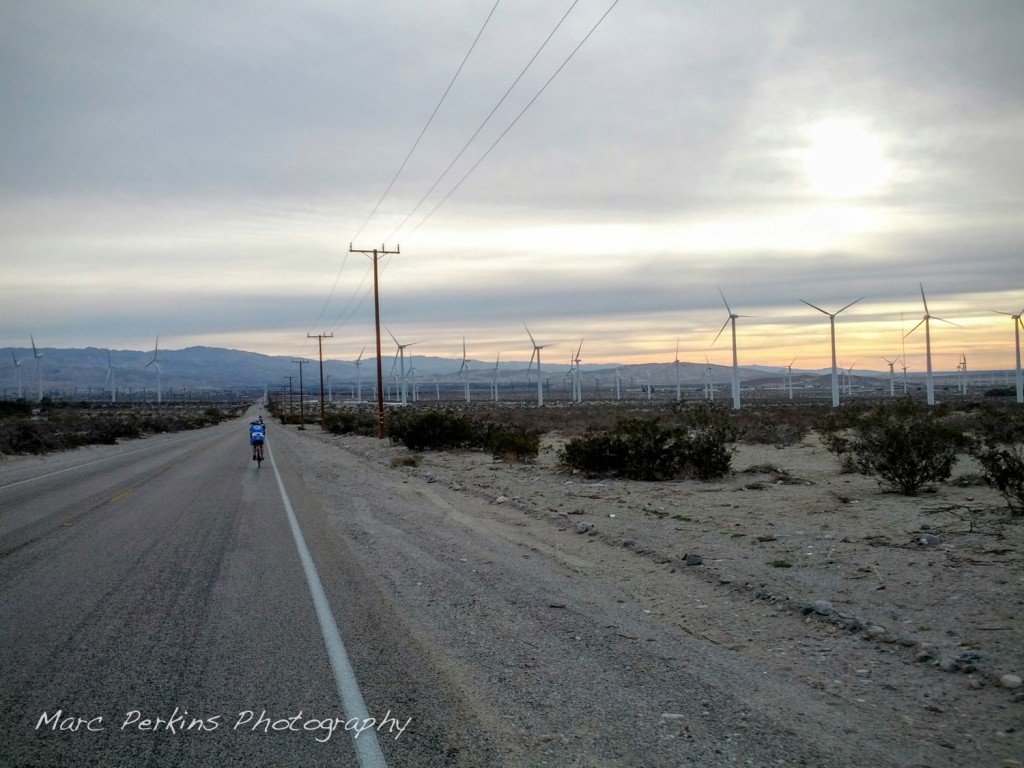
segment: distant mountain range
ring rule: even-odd
[[[0,348],[0,397],[16,397],[19,383],[26,398],[37,394],[41,370],[43,392],[68,397],[108,389],[111,375],[119,391],[156,391],[158,374],[150,352],[89,348],[83,349],[42,348],[39,370],[31,348]],[[228,349],[198,346],[177,350],[160,350],[158,359],[161,389],[253,391],[287,386],[289,375],[295,388],[299,385],[299,366],[292,358]],[[580,367],[588,383],[598,378],[612,388],[616,370],[624,386],[643,387],[649,382],[656,387],[675,385],[677,373],[674,362],[631,365],[585,364]],[[324,360],[323,373],[337,393],[361,380],[370,392],[376,377],[376,358],[365,358],[357,368],[355,361]],[[452,383],[462,381],[459,372],[462,360],[413,355],[406,358],[403,365],[421,382]],[[691,387],[705,383],[708,371],[715,384],[725,385],[730,379],[732,367],[680,362],[678,376],[681,384]],[[740,377],[745,383],[781,386],[783,379],[782,367],[751,366],[739,368]],[[528,361],[502,361],[499,370],[501,381],[526,381]],[[468,360],[470,381],[485,383],[491,380],[494,362]],[[860,386],[888,386],[888,372],[854,371],[853,376]],[[794,387],[816,385],[830,370],[793,370]],[[308,392],[319,388],[319,361],[313,360],[303,367],[303,382]],[[543,374],[554,385],[568,374],[567,364],[544,363]],[[383,371],[386,382],[394,381],[402,364],[389,357],[383,359]],[[980,376],[985,372],[972,372],[972,378]],[[956,373],[939,375],[954,379]]]

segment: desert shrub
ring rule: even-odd
[[[541,431],[535,430],[530,430],[504,425],[491,425],[486,426],[485,446],[497,460],[531,462],[539,455]]]
[[[576,438],[567,442],[559,454],[560,461],[568,467],[599,476],[608,475],[640,480],[665,480],[686,476],[708,479],[726,474],[731,460],[731,450],[728,444],[729,429],[720,425],[706,424],[691,428],[661,426],[656,419],[622,419],[613,430]]]
[[[744,421],[740,429],[740,438],[744,443],[772,445],[781,447],[796,444],[802,440],[808,429],[807,423],[785,418],[779,411],[767,412],[760,411],[750,414]]]
[[[974,451],[975,456],[983,468],[983,476],[985,481],[999,490],[1008,504],[1011,514],[1015,516],[1024,515],[1024,447],[1019,444],[1011,446],[1000,446],[988,445]]]
[[[377,434],[378,428],[378,414],[362,410],[342,410],[325,413],[323,428],[332,434],[354,434],[364,436],[372,436]]]
[[[484,446],[485,428],[478,421],[450,410],[433,410],[422,412],[403,410],[394,412],[389,425],[389,434],[392,441],[403,444],[411,450],[417,451],[429,449],[442,450],[465,448],[478,448]]]
[[[854,427],[850,439],[849,448],[859,472],[875,477],[884,485],[907,496],[913,496],[925,485],[946,480],[950,477],[958,452],[968,444],[962,432],[943,422],[934,411],[911,400],[904,400],[890,407],[881,407],[863,416]]]

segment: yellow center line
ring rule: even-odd
[[[125,498],[135,491],[132,487],[121,491],[114,495],[110,500],[110,502],[117,502]]]

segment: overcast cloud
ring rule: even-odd
[[[368,258],[348,253],[348,246],[402,248],[386,262],[382,282],[383,320],[398,337],[426,339],[419,353],[459,356],[464,335],[471,358],[528,357],[524,321],[558,360],[584,335],[589,361],[671,361],[678,338],[681,359],[729,358],[727,347],[710,345],[726,316],[717,286],[740,315],[740,363],[824,365],[829,357],[826,320],[798,300],[833,309],[866,296],[841,319],[840,344],[863,361],[900,351],[902,312],[908,330],[921,316],[920,281],[933,313],[965,326],[933,328],[936,367],[953,368],[965,352],[975,368],[1013,365],[1011,321],[990,311],[1019,312],[1024,304],[1024,6],[1017,0],[872,2],[621,0],[491,152],[469,173],[611,6],[613,0],[503,0],[392,190],[370,217],[495,5],[493,0],[234,2],[43,0],[0,4],[0,346],[91,346],[138,349],[206,344],[288,355],[312,355],[306,332],[334,331],[331,356],[352,359],[373,339]],[[551,41],[435,191],[419,204],[572,5]],[[922,368],[920,344],[910,337],[911,370]]]

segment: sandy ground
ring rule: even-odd
[[[311,427],[293,447],[310,489],[327,497],[335,481],[323,447],[358,460],[360,466],[393,486],[403,486],[445,508],[464,510],[464,521],[512,547],[527,547],[588,583],[608,584],[662,627],[687,634],[763,671],[798,698],[810,689],[862,728],[877,728],[879,739],[911,740],[928,745],[917,765],[1024,766],[1024,695],[1006,675],[1024,676],[1024,521],[1010,522],[1000,494],[976,482],[977,468],[962,459],[951,482],[912,499],[886,492],[871,478],[841,472],[838,461],[812,436],[788,448],[738,445],[729,477],[715,482],[642,482],[590,478],[564,471],[557,463],[558,436],[549,436],[536,464],[507,464],[481,453],[424,452],[418,466],[395,466],[396,459],[411,455],[403,448],[375,438],[327,435]],[[645,640],[643,629],[626,639]]]

